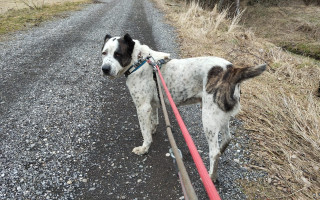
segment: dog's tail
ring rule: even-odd
[[[234,68],[234,71],[232,72],[234,77],[233,80],[233,82],[237,83],[241,83],[243,81],[248,79],[253,78],[263,73],[266,69],[266,64],[261,64],[263,65],[260,65],[253,67],[238,68]]]
[[[219,108],[226,112],[231,111],[234,107],[239,101],[239,96],[235,96],[236,87],[239,87],[240,83],[248,79],[253,78],[263,73],[266,69],[266,64],[263,64],[253,67],[236,68],[231,65],[228,65],[226,70],[224,70],[220,67],[214,67],[209,71],[208,76],[208,80],[206,86],[206,90],[208,94],[213,94],[213,99],[215,103],[219,106]]]

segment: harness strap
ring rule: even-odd
[[[168,63],[168,59],[161,59],[157,61],[157,63],[161,70],[161,65],[166,63],[167,61]]]
[[[163,63],[164,65],[167,61],[168,63],[168,60],[162,59],[161,59],[156,62],[154,61],[155,62],[151,61],[151,59],[150,58],[152,58],[154,60],[153,58],[151,57],[149,58],[147,59],[148,64],[153,67],[154,71],[153,69],[153,78],[156,84],[157,92],[159,101],[161,98],[160,99],[160,94],[159,90],[162,88],[159,88],[159,85],[157,80],[156,67],[157,65],[160,69]],[[161,100],[160,103],[161,105]]]
[[[156,85],[157,93],[159,101],[160,100],[160,96],[159,89],[160,89],[158,85],[157,76],[155,69],[153,72],[153,80],[155,81]],[[160,103],[161,105],[161,100]]]

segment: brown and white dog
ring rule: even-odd
[[[197,103],[202,103],[202,119],[204,131],[209,145],[210,168],[208,173],[214,182],[217,177],[216,175],[219,156],[223,153],[231,140],[231,136],[229,130],[229,123],[230,117],[236,115],[240,109],[240,83],[248,79],[259,75],[266,69],[266,65],[262,65],[254,67],[236,68],[229,61],[216,57],[195,57],[197,58],[177,59],[173,59],[162,66],[161,72],[172,96],[176,105],[181,105]],[[156,84],[153,78],[153,68],[146,63],[137,70],[127,76],[126,82],[136,107],[140,126],[143,138],[143,145],[133,149],[134,153],[140,155],[147,153],[152,141],[152,133],[154,133],[158,124],[158,112],[159,102]],[[137,40],[133,40],[128,33],[123,37],[112,37],[109,35],[105,35],[104,44],[102,50],[102,74],[115,78],[124,74],[142,57],[152,56],[156,60],[169,58],[170,54],[154,51],[147,46],[142,44]],[[219,131],[221,135],[221,143],[219,146],[218,137]]]

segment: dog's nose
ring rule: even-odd
[[[106,65],[102,65],[102,70],[104,74],[109,75],[111,67],[112,66],[108,65],[104,64]]]

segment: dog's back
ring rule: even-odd
[[[231,65],[231,63],[221,58],[215,57],[195,57],[197,58],[177,59],[172,60],[162,67],[161,72],[163,76],[173,98],[176,104],[181,105],[190,104],[194,103],[201,102],[202,95],[205,88],[204,87],[207,81],[207,76],[209,69],[218,67],[225,69],[229,65]]]
[[[214,96],[214,102],[218,105],[220,109],[226,112],[231,111],[237,103],[240,97],[240,88],[238,88],[240,83],[245,80],[259,75],[266,69],[265,65],[256,67],[236,68],[227,60],[217,57],[195,57],[197,58],[178,59],[174,59],[167,63],[161,70],[167,85],[174,100],[179,105],[189,104],[201,102],[204,90]]]

